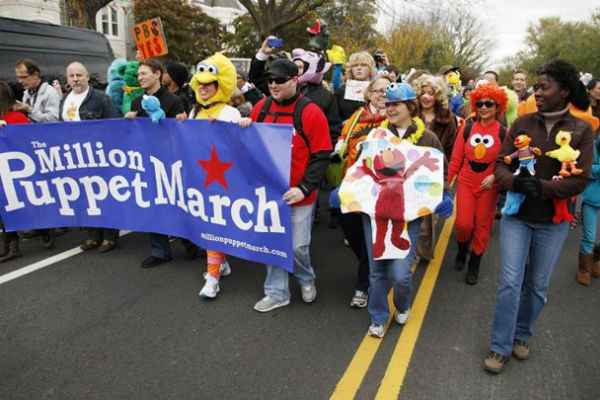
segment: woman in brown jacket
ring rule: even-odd
[[[443,148],[446,160],[450,160],[457,130],[456,118],[451,112],[448,107],[448,90],[445,82],[440,78],[425,73],[415,80],[412,84],[416,92],[419,106],[419,117],[425,122],[427,129],[436,134]],[[419,240],[416,253],[422,262],[430,261],[434,256],[433,251],[435,240],[435,225],[437,218],[434,214],[423,218]]]
[[[552,272],[558,260],[569,229],[569,222],[554,223],[555,201],[576,196],[584,190],[591,171],[593,140],[592,126],[569,113],[569,103],[584,110],[590,106],[584,86],[579,80],[578,69],[564,60],[553,60],[540,68],[534,94],[538,111],[521,117],[515,121],[504,141],[497,163],[495,174],[497,183],[504,189],[523,194],[525,198],[516,215],[502,217],[500,228],[501,269],[498,283],[490,352],[484,362],[484,369],[492,373],[500,373],[511,354],[521,361],[529,357],[528,341],[532,335],[532,328],[547,300],[546,296]],[[556,137],[559,132],[563,135],[568,132],[571,138],[570,147],[581,152],[576,165],[583,173],[558,179],[561,162],[548,156],[548,152],[557,149]],[[505,164],[504,157],[512,154],[517,150],[514,144],[515,138],[524,133],[531,138],[530,146],[539,148],[541,152],[535,163],[535,176],[531,175],[526,168],[520,169],[517,161],[510,165]],[[521,171],[514,175],[518,167]]]

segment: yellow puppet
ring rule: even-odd
[[[197,67],[197,71],[193,76],[190,82],[190,85],[195,94],[196,100],[200,106],[198,111],[195,116],[196,119],[217,119],[229,101],[236,87],[237,76],[235,67],[231,61],[221,53],[215,53],[215,54],[199,63]],[[201,84],[208,84],[213,82],[217,84],[217,92],[210,98],[206,100],[202,99],[199,93],[199,88]]]

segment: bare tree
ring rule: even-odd
[[[492,50],[493,42],[487,34],[481,21],[468,9],[456,10],[449,10],[443,17],[441,15],[440,34],[444,36],[440,38],[442,43],[446,43],[453,64],[461,66],[468,66],[474,69],[478,70],[484,67],[489,61],[489,52]]]
[[[65,0],[66,16],[66,21],[68,25],[92,29],[96,29],[96,15],[100,9],[101,9],[111,2],[111,0]]]
[[[240,4],[245,7],[256,25],[259,35],[263,39],[270,34],[279,30],[289,24],[291,24],[299,20],[322,5],[332,0],[289,0],[285,1],[279,0],[239,0]]]

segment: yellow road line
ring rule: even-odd
[[[398,399],[409,364],[420,332],[442,263],[453,227],[455,215],[453,214],[445,223],[440,236],[435,248],[435,257],[429,265],[423,278],[411,309],[411,314],[399,337],[384,376],[382,380],[375,398],[377,400],[394,400]]]
[[[344,374],[338,383],[333,393],[330,398],[332,400],[346,400],[354,398],[382,342],[381,339],[371,337],[367,334],[360,344]],[[393,303],[392,290],[388,294],[388,303],[390,310],[390,316],[383,330],[387,331],[395,311],[395,307]]]

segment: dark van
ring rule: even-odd
[[[108,68],[114,57],[112,50],[108,41],[101,33],[87,29],[0,17],[0,80],[15,82],[15,61],[24,58],[29,58],[36,62],[41,68],[44,80],[49,81],[57,79],[64,83],[66,66],[72,61],[80,61],[88,68],[90,75],[90,84],[102,88],[106,86],[106,76]]]

